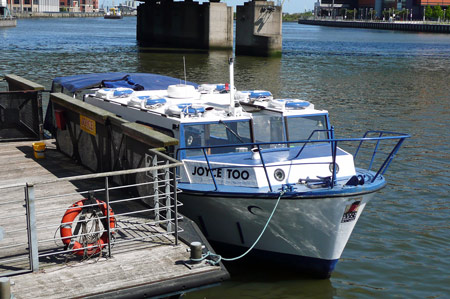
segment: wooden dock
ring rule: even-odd
[[[179,226],[185,231],[181,235],[182,240],[176,244],[174,234],[168,234],[164,228],[152,221],[153,212],[146,210],[144,203],[134,202],[113,203],[124,197],[123,190],[111,193],[111,206],[115,213],[124,215],[116,218],[116,228],[120,228],[115,235],[111,258],[107,253],[107,247],[102,250],[102,254],[88,258],[79,257],[64,252],[64,247],[59,236],[59,228],[63,214],[70,205],[87,196],[81,191],[92,190],[101,190],[105,180],[93,179],[86,181],[61,181],[56,179],[65,177],[82,175],[91,173],[82,166],[75,164],[70,158],[57,151],[53,140],[46,140],[45,159],[34,159],[32,141],[0,143],[0,163],[3,167],[0,173],[0,228],[4,229],[3,240],[0,236],[0,276],[10,276],[11,292],[15,298],[92,298],[108,296],[112,298],[129,297],[148,297],[180,294],[191,289],[210,286],[228,278],[228,272],[221,266],[212,266],[206,263],[193,265],[189,263],[188,245],[184,242],[199,241],[210,246],[189,219],[180,220]],[[39,244],[39,270],[32,272],[30,265],[25,203],[24,187],[17,184],[34,184],[37,236]],[[102,192],[98,191],[94,196],[102,198]],[[39,183],[52,180],[52,183]],[[133,213],[138,208],[141,212]],[[8,273],[15,273],[11,277]]]

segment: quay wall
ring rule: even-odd
[[[98,17],[104,17],[104,13],[93,13],[71,12],[24,12],[22,13],[14,13],[14,15],[17,19],[34,18],[77,18]],[[123,16],[134,16],[136,15],[129,14],[125,14],[124,12]]]
[[[16,19],[15,18],[13,19],[0,19],[0,28],[3,27],[15,27],[17,23]]]
[[[450,25],[438,24],[427,23],[419,22],[380,22],[348,21],[319,20],[309,20],[299,19],[298,22],[300,24],[325,26],[334,27],[366,28],[372,29],[393,30],[407,31],[422,32],[445,33],[450,33]]]

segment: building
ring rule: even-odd
[[[94,7],[93,0],[79,0],[80,11],[83,12],[94,12]],[[98,9],[98,4],[97,7]]]
[[[88,12],[98,12],[98,0],[7,0],[8,6],[10,11],[14,13],[27,12]]]
[[[401,16],[408,19],[421,19],[424,14],[424,8],[427,6],[440,6],[444,9],[447,9],[450,5],[450,0],[320,0],[320,4],[315,7],[317,17],[318,16],[340,17],[343,18],[347,10],[354,10],[354,18],[359,19],[367,19],[371,17],[370,13],[372,10],[376,12],[377,17],[382,18],[383,11],[406,11],[407,15]]]
[[[60,0],[60,11],[65,12],[80,12],[79,0]]]
[[[17,12],[59,12],[59,0],[7,0],[10,11],[14,13]]]

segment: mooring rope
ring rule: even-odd
[[[205,254],[199,259],[195,259],[191,258],[192,261],[196,262],[200,262],[210,257],[215,259],[209,259],[206,261],[212,265],[216,265],[219,264],[222,260],[225,261],[235,261],[244,257],[245,256],[254,248],[261,238],[266,230],[276,210],[281,198],[286,192],[287,190],[284,189],[280,191],[280,194],[274,207],[265,225],[260,234],[251,247],[245,252],[239,256],[231,258],[225,258],[218,254],[215,254],[209,251]]]

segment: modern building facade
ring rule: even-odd
[[[366,19],[374,16],[369,12],[374,11],[376,16],[380,18],[383,16],[383,11],[407,11],[407,15],[402,16],[403,18],[410,19],[419,19],[423,18],[424,12],[424,8],[427,6],[441,6],[442,9],[447,9],[450,5],[450,0],[318,0],[320,1],[315,7],[315,12],[317,16],[328,16],[332,17],[337,16],[344,16],[348,10],[356,10],[354,17],[358,19],[362,18]]]
[[[17,12],[59,12],[59,0],[7,0],[9,9],[12,13]]]
[[[8,6],[10,11],[14,13],[31,12],[94,12],[98,12],[98,0],[7,0]]]

